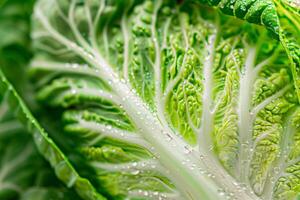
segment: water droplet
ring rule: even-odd
[[[75,69],[79,67],[80,66],[76,63],[74,63],[70,66],[74,69]]]
[[[184,149],[184,153],[187,154],[191,153],[191,149],[187,146],[185,146]]]
[[[278,167],[274,167],[274,173],[279,174],[280,170],[280,168]]]
[[[271,183],[275,183],[275,178],[273,177],[270,178]]]
[[[132,171],[131,174],[133,175],[137,175],[141,172],[138,170],[134,170],[136,171]]]
[[[75,95],[77,92],[75,89],[72,89],[71,92],[71,94]]]
[[[173,140],[173,137],[169,134],[167,132],[166,137],[167,135],[167,141],[171,142],[169,141]]]
[[[223,189],[219,189],[218,192],[220,196],[225,196],[226,194],[224,190]]]

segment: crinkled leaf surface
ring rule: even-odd
[[[216,10],[191,1],[175,4],[173,0],[140,1],[56,0],[39,0],[35,8],[32,37],[34,41],[35,55],[30,71],[39,102],[49,110],[58,111],[61,118],[57,123],[64,128],[69,147],[74,150],[67,154],[80,175],[91,181],[93,187],[109,199],[287,199],[295,199],[300,189],[299,168],[299,122],[300,111],[294,82],[297,65],[291,66],[291,60],[297,60],[297,50],[291,41],[297,40],[297,23],[291,23],[279,16],[279,23],[273,19],[275,6],[281,12],[288,12],[294,17],[287,20],[299,19],[297,11],[281,9],[280,5],[267,1],[223,1],[220,8],[223,12],[257,24],[262,24],[280,36],[283,46],[264,27],[255,25],[221,14]],[[286,30],[294,34],[282,33]]]
[[[279,39],[284,47],[289,57],[294,80],[295,88],[297,92],[298,98],[300,101],[299,77],[300,55],[299,51],[300,40],[299,42],[300,34],[300,5],[299,1],[287,0],[222,0],[195,0],[205,4],[215,7],[225,14],[234,16],[240,19],[248,21],[248,22],[265,26],[269,30],[273,33],[273,36]]]

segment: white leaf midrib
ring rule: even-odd
[[[251,135],[252,125],[253,121],[251,115],[251,104],[253,87],[255,79],[256,74],[254,72],[256,53],[256,47],[248,46],[248,52],[246,57],[245,64],[243,71],[240,75],[240,83],[238,101],[238,108],[237,112],[238,116],[238,125],[239,135],[240,149],[238,161],[238,172],[237,174],[241,182],[248,184],[248,179],[250,160],[249,156],[250,148],[252,145],[252,133]]]
[[[215,36],[214,34],[210,36],[208,43],[206,46],[207,50],[207,55],[205,58],[203,69],[203,78],[204,76],[203,86],[204,90],[202,96],[202,107],[203,107],[202,111],[201,126],[198,135],[198,142],[199,146],[201,152],[207,152],[207,154],[212,154],[206,151],[208,151],[212,148],[211,133],[212,133],[213,121],[212,105],[213,99],[212,100],[213,80],[213,70],[214,54],[216,38],[216,34]]]

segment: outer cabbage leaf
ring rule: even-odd
[[[42,129],[12,86],[6,79],[1,70],[0,75],[1,80],[0,85],[0,97],[1,101],[0,108],[0,116],[1,133],[1,137],[10,134],[10,131],[14,131],[20,127],[19,121],[25,126],[28,132],[32,134],[35,143],[40,153],[41,153],[54,169],[56,176],[69,187],[73,187],[82,198],[87,199],[106,199],[96,193],[89,181],[79,176],[67,159],[61,151],[48,136],[46,132]],[[36,153],[33,146],[28,137],[21,135],[19,138],[12,140],[11,137],[16,135],[9,135],[8,139],[4,138],[1,142],[12,142],[12,146],[5,146],[1,145],[1,150],[4,151],[4,156],[1,161],[2,166],[1,175],[1,181],[4,181],[1,190],[1,195],[5,198],[15,198],[16,192],[21,192],[23,187],[35,180],[25,179],[33,173],[35,169],[30,166],[35,164],[31,159],[35,159]],[[43,188],[33,188],[34,190],[25,195],[25,199],[35,194],[41,197],[36,198],[49,198],[48,193],[54,197],[56,195],[60,196],[64,194],[59,191],[48,192],[48,188],[43,190]],[[11,157],[17,154],[17,156],[11,160]],[[34,174],[34,177],[40,175],[38,174]],[[73,197],[69,195],[64,198]],[[17,173],[14,172],[18,169]],[[40,172],[43,173],[42,169]],[[6,179],[8,180],[6,184]]]
[[[279,29],[280,25],[277,13],[276,8],[272,0],[196,0],[200,2],[218,8],[223,14],[231,15],[249,22],[265,26],[269,30],[275,34],[273,35],[279,36]]]
[[[58,130],[63,127],[67,145],[72,151],[66,150],[78,173],[90,180],[97,191],[110,199],[235,199],[293,199],[299,191],[299,180],[296,165],[292,163],[298,159],[298,153],[293,157],[287,156],[298,149],[286,148],[296,141],[297,131],[293,131],[298,108],[297,94],[294,87],[293,71],[290,67],[290,61],[284,47],[263,27],[247,23],[219,13],[214,9],[189,1],[174,5],[173,1],[87,1],[40,0],[35,7],[33,36],[35,52],[30,73],[36,89],[36,95],[41,105],[62,118],[57,124]]]
[[[61,182],[57,180],[51,168],[45,160],[41,157],[36,149],[31,137],[24,129],[20,122],[16,118],[14,114],[9,107],[7,100],[7,96],[3,96],[4,93],[0,93],[0,151],[1,155],[0,164],[0,199],[4,200],[31,199],[41,200],[45,199],[80,199],[75,193],[65,188]]]
[[[296,88],[298,93],[298,97],[300,96],[299,89],[299,81],[300,77],[299,73],[300,67],[300,5],[293,4],[293,2],[291,1],[275,1],[276,6],[279,17],[280,25],[281,25],[280,34],[281,41],[286,50],[289,57],[292,69]]]
[[[0,198],[3,200],[34,199],[38,200],[59,199],[63,200],[74,199],[80,199],[74,191],[70,191],[63,186],[61,182],[57,180],[51,168],[38,153],[29,134],[25,133],[20,124],[15,120],[6,118],[6,120],[0,123],[1,130],[0,134],[1,154],[1,161],[0,172],[1,176],[0,187]]]

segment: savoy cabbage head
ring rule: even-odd
[[[186,0],[177,2],[172,0],[38,0],[33,11],[31,36],[33,55],[28,72],[37,102],[30,102],[28,107],[2,74],[3,80],[0,84],[0,99],[8,96],[9,108],[33,136],[37,149],[49,161],[57,176],[69,188],[73,188],[82,199],[171,200],[189,199],[196,200],[234,199],[241,200],[285,200],[296,199],[300,189],[300,20],[298,3],[278,0]],[[57,190],[69,197],[67,189],[63,186]],[[30,112],[29,108],[35,112],[36,120]],[[43,130],[39,124],[43,125],[48,133]]]

